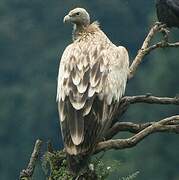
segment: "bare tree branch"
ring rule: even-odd
[[[159,97],[153,96],[150,94],[145,94],[147,95],[131,96],[126,96],[122,98],[118,106],[118,108],[116,108],[114,112],[112,126],[116,123],[121,116],[125,113],[131,104],[140,103],[154,104],[169,105],[169,104],[174,105],[179,105],[179,97],[172,97],[174,98],[166,97]]]
[[[114,128],[116,131],[116,123],[117,123],[119,118],[125,113],[131,104],[142,103],[152,104],[171,105],[179,105],[179,97],[172,97],[174,98],[166,97],[161,97],[153,96],[150,94],[145,94],[147,95],[131,96],[126,96],[122,98],[118,107],[115,111],[114,113],[113,120],[111,127],[104,138],[108,140],[111,136],[111,138],[118,133],[114,131],[112,131],[110,130]],[[144,126],[145,126],[148,124],[146,123]],[[149,123],[150,125],[150,122]]]
[[[160,42],[158,43],[153,45],[149,47],[145,50],[147,53],[148,54],[153,50],[158,49],[156,48],[160,48],[175,47],[175,48],[179,47],[179,42],[173,43],[164,42]]]
[[[149,46],[149,44],[152,39],[156,33],[160,31],[161,28],[159,24],[155,24],[150,30],[142,45],[142,46],[138,52],[137,55],[133,61],[130,67],[130,70],[128,78],[131,79],[134,75],[137,69],[137,68],[142,61],[144,57],[147,53],[146,50]]]
[[[126,132],[135,133],[135,134],[141,131],[149,126],[150,126],[155,123],[157,122],[150,122],[139,124],[134,123],[130,122],[116,122],[108,131],[105,137],[105,140],[108,140],[112,138],[120,132]],[[173,128],[174,126],[179,124],[179,122],[175,121],[172,121],[166,125],[174,125]],[[157,132],[161,132],[165,131],[167,126],[159,128]]]
[[[179,105],[179,97],[170,98],[168,97],[161,97],[153,96],[149,94],[145,95],[133,96],[127,96],[123,97],[121,101],[122,101],[129,104],[141,103],[156,104],[164,104],[169,105],[167,104]]]
[[[153,50],[157,49],[158,48],[177,47],[179,47],[179,42],[173,43],[169,43],[168,40],[168,33],[166,29],[165,30],[165,25],[159,23],[155,23],[155,24],[150,30],[142,45],[142,46],[139,50],[137,54],[130,67],[130,70],[128,75],[128,79],[134,78],[133,77],[139,65],[143,61],[144,57],[148,54]],[[164,40],[156,44],[150,46],[150,43],[153,38],[157,32],[162,32],[164,35]]]
[[[36,162],[38,158],[40,152],[41,144],[42,146],[42,141],[38,139],[37,141],[36,139],[36,141],[33,152],[32,152],[29,163],[26,169],[23,169],[20,173],[20,180],[25,180],[23,179],[27,180],[31,180],[32,178],[33,173],[35,168]]]
[[[124,132],[137,133],[149,126],[153,124],[153,122],[149,122],[141,124],[137,124],[130,122],[116,122],[108,131],[105,137],[105,140],[108,140],[112,138],[120,132]]]
[[[99,153],[99,152],[108,150],[113,149],[121,149],[130,148],[134,146],[144,139],[146,137],[153,133],[160,132],[166,132],[179,133],[179,115],[174,116],[170,117],[161,120],[157,122],[153,123],[147,127],[142,130],[138,133],[131,137],[126,139],[122,139],[110,140],[98,143],[94,153]],[[174,123],[175,121],[175,125],[169,125],[173,123]]]

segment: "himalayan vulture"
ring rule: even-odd
[[[156,0],[156,7],[158,19],[161,23],[166,24],[166,26],[170,28],[173,27],[178,27],[179,29],[179,0]]]
[[[69,169],[74,173],[79,172],[83,167],[91,153],[93,152],[96,145],[100,140],[103,140],[104,134],[111,124],[111,121],[113,114],[115,108],[119,102],[125,91],[129,66],[129,59],[127,50],[122,46],[117,46],[112,43],[100,28],[97,22],[90,23],[90,17],[87,11],[82,8],[75,8],[68,13],[64,18],[64,23],[69,22],[73,24],[73,42],[66,47],[61,58],[59,69],[57,91],[57,101],[64,146],[67,154]]]

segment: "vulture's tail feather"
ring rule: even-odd
[[[84,155],[71,155],[67,154],[67,162],[70,173],[72,173],[74,175],[78,175],[78,174],[83,172],[88,169],[88,163],[90,158],[88,157],[90,156]]]

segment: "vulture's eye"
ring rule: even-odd
[[[79,16],[80,14],[80,12],[77,12],[76,15]]]

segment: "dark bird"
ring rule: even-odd
[[[103,138],[106,131],[111,124],[113,113],[117,105],[125,91],[129,66],[129,59],[127,50],[123,47],[114,45],[108,38],[100,28],[97,22],[90,23],[90,17],[87,11],[82,8],[75,8],[69,12],[69,14],[64,17],[64,23],[68,22],[73,24],[73,42],[67,46],[61,58],[59,70],[57,92],[57,100],[64,145],[67,154],[69,169],[76,174],[84,167],[87,162],[88,158],[93,151],[97,143]]]
[[[166,26],[170,28],[173,27],[178,27],[179,29],[179,0],[156,0],[156,7],[158,19],[161,23],[166,24]]]

